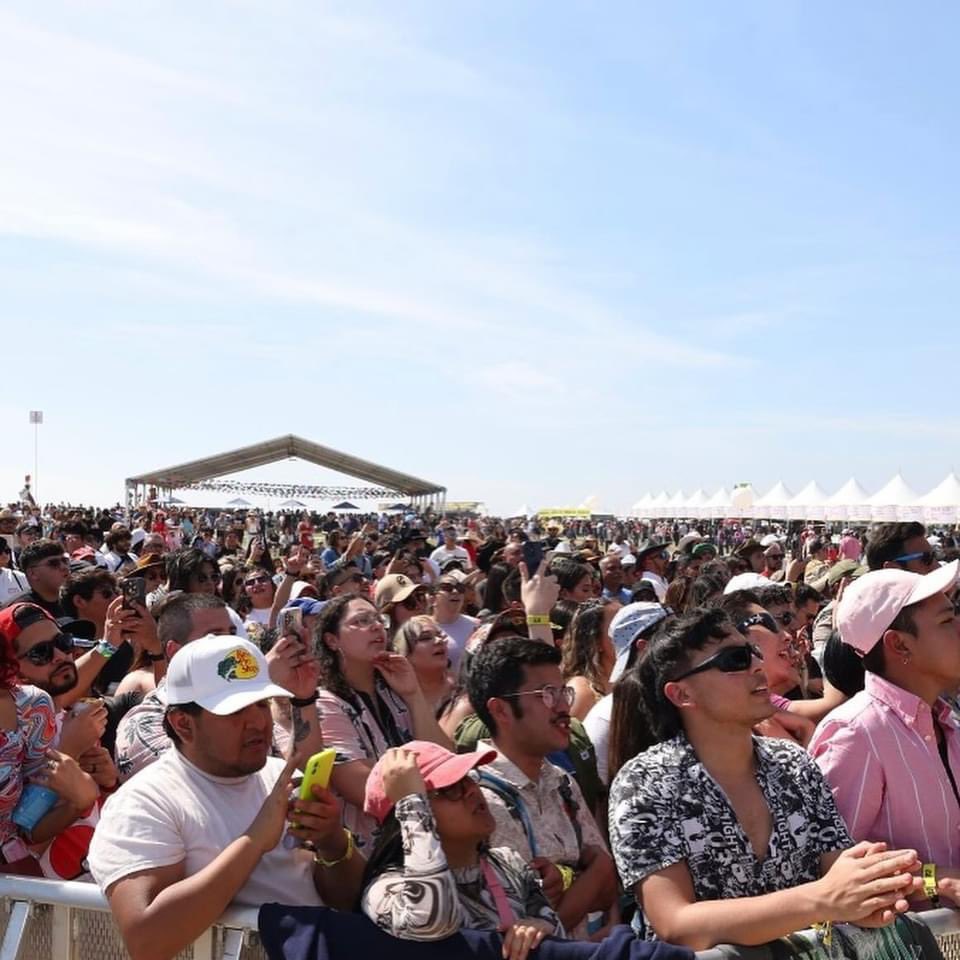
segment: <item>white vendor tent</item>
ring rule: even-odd
[[[899,520],[914,520],[922,516],[922,508],[915,506],[919,496],[909,486],[899,472],[869,500],[872,520],[888,522]]]
[[[943,481],[924,496],[918,499],[917,504],[922,510],[922,519],[926,522],[949,524],[960,522],[960,479],[952,470]]]
[[[830,521],[865,521],[871,519],[870,496],[855,478],[851,477],[843,486],[827,499],[825,507],[825,520]]]
[[[806,520],[821,521],[825,519],[825,505],[829,495],[814,480],[807,484],[787,505],[788,515],[788,520]]]
[[[752,509],[749,515],[757,519],[768,519],[785,520],[787,516],[787,504],[794,498],[794,494],[784,485],[782,481],[778,481],[766,494],[754,501]]]

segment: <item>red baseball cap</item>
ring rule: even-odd
[[[459,782],[474,768],[492,761],[498,756],[495,750],[480,751],[462,754],[456,754],[434,743],[425,741],[411,741],[400,748],[414,752],[420,773],[428,790],[439,790]],[[384,789],[382,776],[383,756],[374,766],[367,778],[364,803],[364,811],[382,823],[394,806],[394,801],[388,797]]]
[[[35,604],[24,602],[15,604],[0,611],[0,634],[6,641],[12,645],[23,629],[43,620],[48,620],[57,627],[56,619],[42,608]]]

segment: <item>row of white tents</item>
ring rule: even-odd
[[[899,473],[873,495],[869,494],[853,476],[833,494],[828,494],[813,480],[795,495],[781,482],[759,497],[751,485],[742,485],[730,490],[722,487],[710,496],[700,488],[689,496],[680,491],[672,495],[664,491],[655,496],[648,494],[634,504],[631,511],[633,516],[644,519],[733,519],[870,522],[874,521],[915,520],[927,523],[952,524],[960,522],[960,479],[952,471],[942,482],[925,494],[919,494],[910,487]]]

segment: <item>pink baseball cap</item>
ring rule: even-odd
[[[945,593],[956,583],[960,572],[960,561],[956,560],[924,575],[898,569],[883,569],[867,573],[851,583],[844,592],[837,609],[837,623],[842,641],[852,647],[862,656],[873,648],[903,608],[920,602],[939,593]]]
[[[412,741],[400,747],[415,753],[418,767],[428,790],[439,790],[459,782],[473,769],[497,758],[497,752],[493,750],[456,754],[434,743],[425,741]],[[388,797],[384,789],[382,775],[383,759],[382,755],[370,772],[366,783],[364,805],[364,811],[382,823],[394,806],[394,801]]]

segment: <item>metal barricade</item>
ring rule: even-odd
[[[128,955],[105,900],[95,884],[64,882],[0,874],[0,960],[124,960]],[[176,960],[267,960],[257,934],[257,909],[232,907],[223,914],[218,923],[187,949],[178,954]]]

